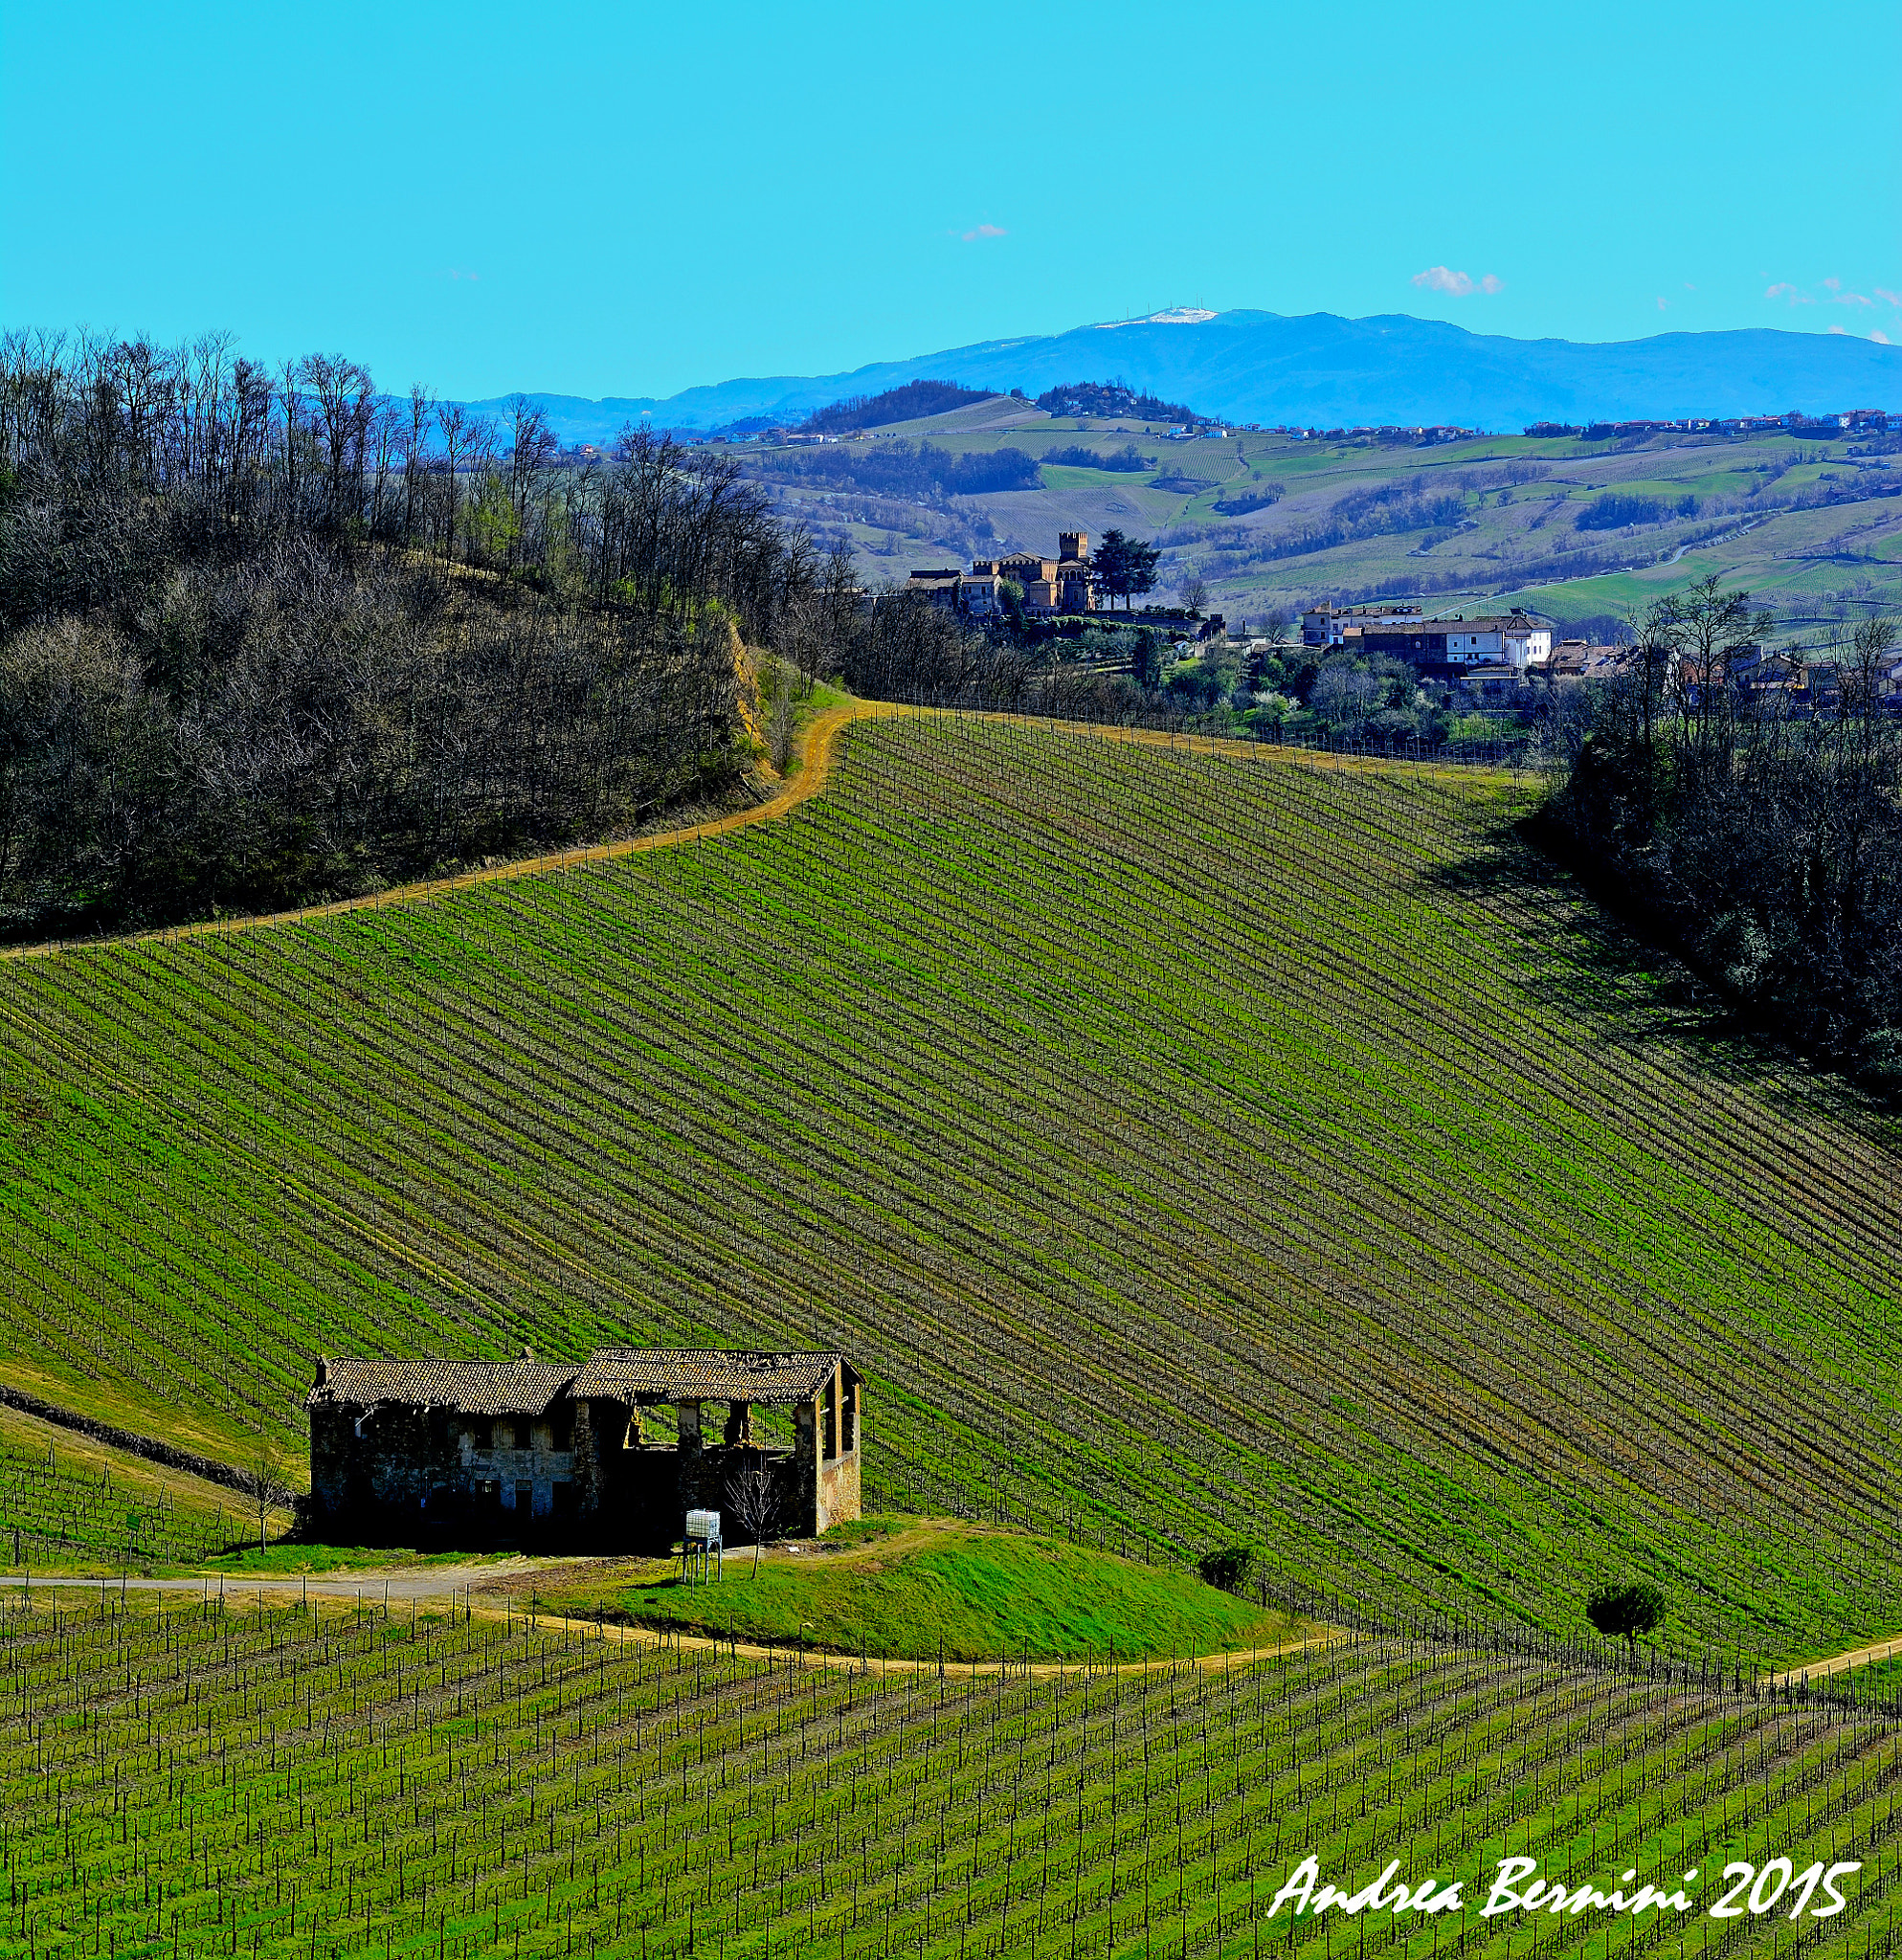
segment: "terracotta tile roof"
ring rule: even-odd
[[[571,1392],[575,1397],[607,1396],[622,1400],[740,1399],[765,1404],[805,1401],[818,1393],[843,1359],[837,1353],[772,1353],[745,1351],[598,1348],[575,1376]]]
[[[575,1364],[426,1360],[407,1362],[347,1357],[325,1361],[307,1397],[307,1406],[329,1405],[367,1407],[383,1402],[455,1409],[475,1415],[540,1415],[577,1375]]]

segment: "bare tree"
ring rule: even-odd
[[[744,1465],[727,1481],[726,1496],[728,1512],[739,1528],[752,1539],[754,1550],[753,1573],[756,1573],[763,1542],[778,1530],[781,1520],[780,1491],[770,1460],[762,1451],[748,1451]]]
[[[536,485],[560,454],[560,443],[548,426],[545,412],[519,393],[508,402],[506,482],[514,521],[509,551],[511,568],[520,562],[523,542],[528,530],[528,506]]]
[[[436,405],[436,420],[441,439],[444,463],[446,507],[443,527],[443,556],[446,561],[454,560],[459,514],[459,473],[468,467],[477,444],[476,428],[461,404],[445,401]]]
[[[770,762],[774,772],[783,776],[790,767],[796,725],[798,702],[810,695],[811,682],[794,663],[769,653],[758,657],[759,700]]]
[[[405,508],[404,544],[414,545],[417,535],[419,507],[426,494],[426,475],[429,465],[429,433],[435,411],[435,400],[427,389],[415,384],[411,390],[400,441],[404,458]]]
[[[260,1552],[268,1548],[268,1519],[271,1509],[290,1505],[294,1495],[286,1482],[284,1452],[271,1433],[259,1430],[240,1470],[240,1488],[257,1505]]]

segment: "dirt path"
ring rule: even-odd
[[[216,1572],[169,1577],[110,1576],[30,1572],[0,1575],[0,1589],[35,1593],[68,1587],[113,1592],[186,1592],[235,1601],[255,1595],[293,1595],[362,1600],[367,1604],[452,1599],[467,1592],[481,1581],[507,1581],[591,1563],[583,1560],[513,1558],[494,1561],[276,1575]]]
[[[778,818],[822,790],[828,778],[840,731],[855,721],[912,714],[969,714],[971,719],[1019,723],[1027,718],[998,712],[942,710],[855,699],[819,714],[803,732],[799,768],[773,796],[756,805],[713,819],[614,841],[527,858],[329,903],[265,914],[201,921],[125,935],[0,947],[0,961],[41,958],[95,948],[186,940],[286,927],[349,913],[422,902],[484,884],[556,873],[727,835]],[[1411,772],[1466,781],[1488,772],[1473,768],[1281,747],[1242,738],[1194,736],[1140,727],[1058,721],[1041,724],[1065,732],[1195,754],[1221,754],[1261,763],[1277,762],[1314,770],[1363,772],[1405,768]]]
[[[290,926],[353,912],[419,903],[480,885],[556,873],[715,837],[776,819],[824,789],[841,730],[855,721],[912,714],[959,713],[972,719],[1019,723],[1027,718],[999,712],[945,710],[853,700],[819,714],[803,732],[799,768],[771,799],[717,818],[614,841],[518,859],[356,898],[269,914],[209,920],[114,937],[53,941],[0,948],[0,960],[24,960],[101,947],[189,940]],[[1033,719],[1063,732],[1196,754],[1218,754],[1316,770],[1364,772],[1403,768],[1413,773],[1464,781],[1488,772],[1472,767],[1359,756],[1266,745],[1249,739],[1186,735],[1148,728]],[[1517,772],[1503,768],[1493,773],[1508,777]]]
[[[617,1644],[704,1652],[733,1658],[888,1678],[916,1676],[1063,1678],[1082,1673],[1137,1675],[1187,1663],[1208,1671],[1259,1661],[1348,1637],[1331,1629],[1270,1647],[1131,1662],[979,1660],[968,1661],[889,1659],[705,1637],[525,1610],[506,1595],[488,1597],[480,1582],[508,1581],[587,1561],[548,1560],[267,1578],[263,1577],[94,1578],[62,1574],[0,1582],[35,1594],[60,1589],[127,1595],[132,1592],[187,1593],[222,1600],[228,1608],[315,1597],[379,1607],[430,1602],[481,1617],[572,1631]]]
[[[187,940],[296,925],[347,913],[416,903],[483,884],[555,873],[723,835],[777,818],[819,791],[827,781],[840,730],[859,719],[895,716],[915,711],[891,703],[852,701],[817,715],[804,732],[799,768],[775,795],[756,805],[707,821],[605,843],[518,859],[444,878],[403,885],[367,896],[271,914],[203,921],[107,939],[47,942],[0,949],[0,960],[22,960],[96,947]]]
[[[1902,1654],[1902,1637],[1895,1637],[1810,1662],[1765,1678],[1768,1682],[1777,1685],[1792,1685],[1846,1672],[1853,1668],[1866,1666]]]

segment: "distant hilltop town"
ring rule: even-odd
[[[1722,418],[1691,418],[1673,420],[1642,420],[1577,425],[1544,421],[1528,426],[1523,433],[1531,437],[1578,437],[1591,441],[1675,433],[1741,434],[1778,432],[1829,437],[1848,433],[1888,431],[1894,419],[1884,410],[1861,409],[1811,417],[1796,411],[1780,415]]]
[[[1524,427],[1523,435],[1533,438],[1574,438],[1591,441],[1627,440],[1670,433],[1739,435],[1779,432],[1825,439],[1851,433],[1881,433],[1902,425],[1902,417],[1878,409],[1859,409],[1814,416],[1797,412],[1742,417],[1694,417],[1672,420],[1602,421],[1580,424],[1542,421]],[[1473,439],[1489,432],[1461,425],[1366,425],[1335,428],[1278,426],[1259,432],[1285,434],[1296,440],[1365,441],[1422,445]],[[1258,425],[1242,424],[1253,432]]]

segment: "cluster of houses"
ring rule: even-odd
[[[1327,428],[1287,425],[1273,428],[1265,433],[1281,434],[1300,442],[1317,440],[1373,442],[1421,446],[1473,439],[1483,433],[1476,429],[1454,425],[1365,425]]]
[[[992,617],[1003,612],[1002,585],[1008,580],[1021,589],[1023,612],[1036,616],[1086,613],[1097,610],[1097,576],[1090,563],[1088,533],[1079,531],[1059,533],[1059,554],[1055,560],[1025,552],[974,562],[968,572],[955,568],[913,570],[905,590],[926,598],[934,605],[976,618]]]
[[[1887,412],[1868,408],[1811,417],[1796,411],[1780,415],[1666,420],[1633,420],[1578,425],[1542,421],[1524,428],[1528,437],[1581,437],[1592,440],[1635,437],[1676,433],[1736,434],[1784,433],[1828,439],[1845,434],[1888,431],[1892,419]]]
[[[1331,649],[1393,657],[1413,668],[1421,683],[1484,705],[1524,705],[1536,689],[1566,687],[1612,678],[1623,671],[1632,657],[1630,647],[1555,637],[1553,626],[1519,608],[1499,615],[1426,617],[1418,603],[1317,604],[1301,614],[1301,644],[1316,652]],[[1829,714],[1840,702],[1844,679],[1838,667],[1750,643],[1726,654],[1721,675],[1703,675],[1688,663],[1677,678],[1692,701],[1705,688],[1717,683],[1751,699],[1782,696],[1795,710]],[[1875,701],[1887,711],[1902,714],[1902,649],[1885,656],[1871,677]]]
[[[1574,437],[1596,441],[1635,438],[1670,434],[1710,434],[1731,435],[1783,433],[1827,440],[1846,434],[1881,433],[1902,425],[1902,418],[1878,409],[1862,409],[1813,416],[1795,412],[1783,414],[1735,417],[1694,417],[1672,420],[1640,419],[1576,425],[1545,420],[1526,427],[1522,433],[1529,437]],[[1268,431],[1297,440],[1367,441],[1421,446],[1472,439],[1486,432],[1456,425],[1364,425],[1333,428],[1278,426]]]
[[[1346,648],[1368,655],[1392,657],[1412,667],[1423,680],[1465,684],[1476,675],[1497,672],[1515,677],[1548,665],[1554,654],[1554,629],[1519,608],[1505,614],[1426,618],[1418,603],[1376,604],[1337,607],[1323,604],[1307,610],[1301,616],[1302,645],[1312,649]]]

